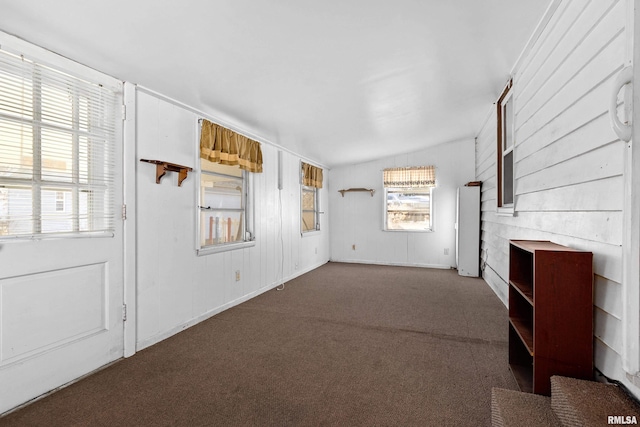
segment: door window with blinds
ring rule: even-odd
[[[116,110],[118,95],[114,90],[72,76],[5,51],[0,50],[0,150],[0,239],[92,234],[112,234],[114,230],[114,162],[116,138]]]

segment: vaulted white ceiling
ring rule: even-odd
[[[335,1],[285,0],[255,1],[239,0],[0,0],[0,29],[117,78],[138,84],[188,105],[249,136],[282,146],[322,165],[329,167],[419,150],[427,146],[474,137],[509,76],[510,71],[548,6],[549,0],[349,0]]]

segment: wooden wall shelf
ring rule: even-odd
[[[184,166],[169,162],[157,160],[140,159],[141,162],[151,163],[156,165],[156,183],[159,184],[162,178],[166,173],[168,171],[174,172],[178,172],[178,186],[181,186],[182,182],[187,178],[188,172],[194,170],[190,167]]]
[[[349,192],[370,192],[372,198],[373,196],[375,191],[374,189],[360,188],[351,188],[347,189],[339,190],[337,191],[340,192],[342,196],[343,197],[344,197],[344,193]]]

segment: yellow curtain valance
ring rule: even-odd
[[[435,187],[435,166],[422,166],[420,167],[387,168],[383,170],[384,175],[383,182],[385,188],[391,187],[400,188],[418,188]]]
[[[262,165],[263,161],[260,143],[207,120],[203,119],[202,123],[200,145],[200,157],[215,163],[230,165],[238,165],[242,169],[250,172],[261,173],[263,170]]]
[[[323,169],[311,165],[306,163],[302,162],[302,184],[307,186],[311,186],[317,188],[322,188],[323,184]]]

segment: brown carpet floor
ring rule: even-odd
[[[182,332],[0,419],[1,426],[471,426],[489,426],[491,421],[491,387],[517,388],[507,364],[507,310],[482,279],[460,277],[451,270],[330,263],[287,283],[282,291],[272,290]]]

